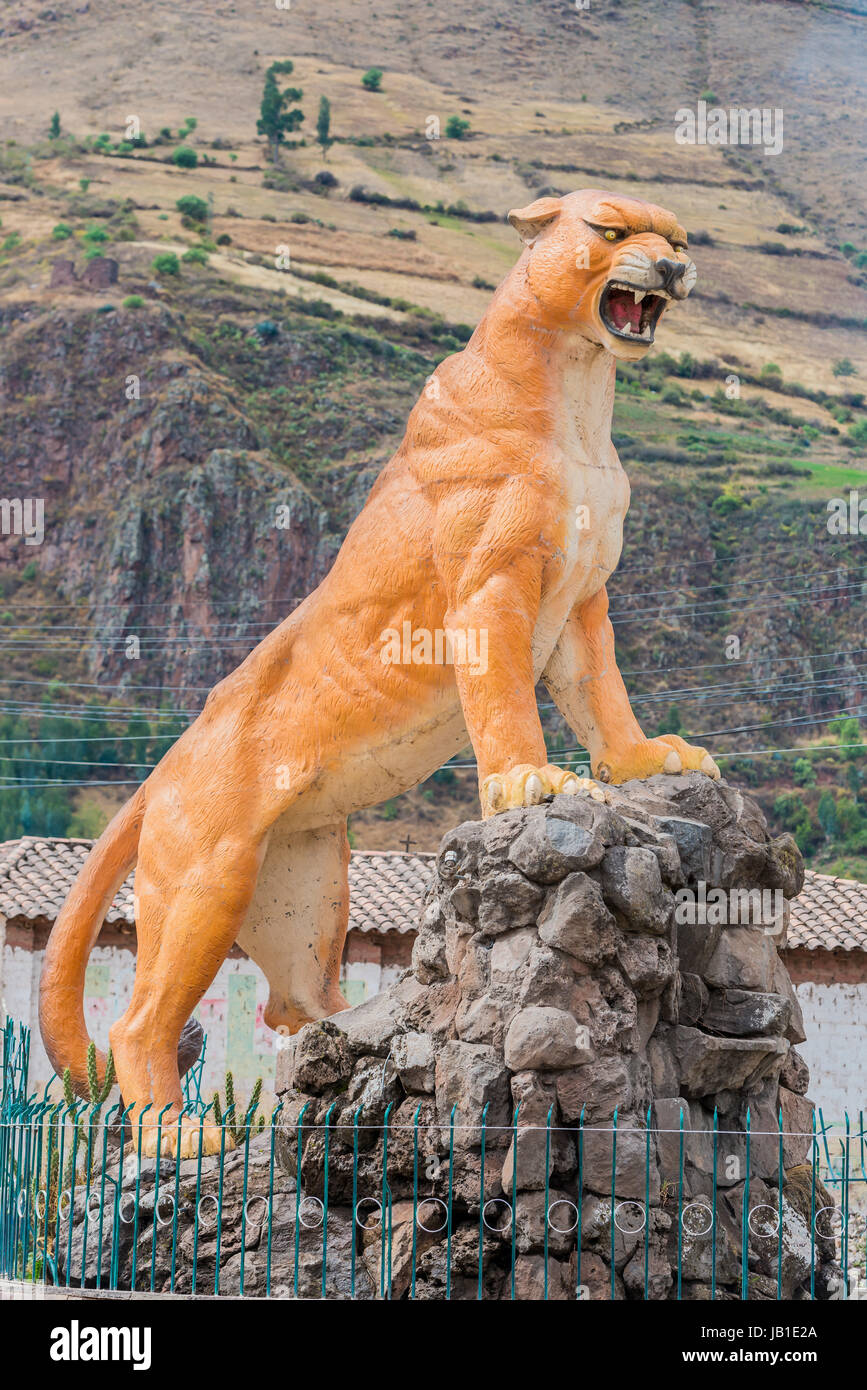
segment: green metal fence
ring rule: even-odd
[[[0,1278],[30,1285],[148,1293],[285,1298],[409,1299],[828,1298],[860,1297],[867,1286],[867,1157],[863,1117],[831,1125],[817,1112],[809,1136],[785,1133],[780,1114],[776,1131],[728,1130],[714,1118],[707,1131],[693,1131],[682,1109],[675,1129],[621,1123],[560,1125],[523,1123],[519,1107],[505,1123],[489,1123],[488,1107],[469,1121],[454,1109],[442,1125],[424,1103],[316,1113],[313,1101],[289,1117],[279,1105],[263,1124],[250,1113],[219,1116],[217,1154],[205,1154],[203,1140],[215,1114],[198,1100],[164,1127],[163,1114],[138,1116],[136,1133],[121,1103],[108,1107],[27,1094],[28,1036],[8,1025],[3,1036],[3,1096],[0,1117]],[[152,1121],[161,1159],[141,1157],[141,1141]],[[784,1152],[799,1140],[807,1161],[787,1170]],[[193,1156],[175,1160],[182,1143]]]

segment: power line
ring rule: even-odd
[[[636,705],[695,699],[708,701],[778,700],[807,691],[820,695],[839,689],[859,689],[866,683],[857,677],[866,664],[858,664],[851,675],[842,675],[825,681],[821,678],[831,673],[832,668],[824,668],[802,682],[783,676],[776,684],[757,682],[743,682],[739,684],[713,683],[695,687],[673,687],[632,695],[631,702]],[[0,700],[0,713],[20,717],[97,719],[121,720],[122,716],[169,720],[194,719],[200,710],[161,710],[146,706],[118,707],[35,702]],[[180,735],[160,734],[149,731],[138,733],[82,736],[47,733],[43,739],[3,739],[0,743],[117,741],[123,739],[166,738]],[[740,669],[749,663],[712,663],[707,666],[661,668],[660,673],[664,671],[710,669],[725,667]],[[553,701],[539,703],[540,711],[557,708]],[[775,663],[803,658],[768,658]],[[857,649],[844,655],[859,655],[867,649]],[[653,668],[646,668],[645,673],[650,674]],[[835,653],[822,653],[818,656],[831,655]],[[624,675],[640,674],[634,671]]]
[[[726,753],[714,754],[715,760],[746,758],[771,755],[797,753],[801,755],[832,752],[843,749],[866,749],[867,743],[841,743],[839,744],[805,745],[782,748],[775,747],[734,751]],[[0,784],[0,792],[7,790],[21,790],[55,786],[74,788],[86,788],[100,786],[120,787],[125,786],[141,786],[143,782],[132,780],[85,781],[47,780],[17,785]],[[474,763],[442,765],[450,770],[475,770],[478,765]],[[583,760],[587,760],[586,753]]]
[[[738,597],[702,604],[689,604],[610,613],[610,620],[614,626],[621,626],[638,618],[663,617],[669,621],[684,618],[719,617],[737,608],[739,618],[776,611],[806,597],[815,601],[827,600],[831,595],[841,596],[853,590],[863,591],[867,582],[860,580],[851,584],[829,585],[818,589],[805,588],[787,591],[773,596],[781,601],[742,606]],[[233,637],[216,637],[207,635],[158,639],[140,639],[141,655],[151,655],[173,648],[191,649],[204,646],[212,649],[260,643],[268,633],[261,637],[244,634]],[[68,642],[60,645],[41,641],[30,642],[23,640],[5,642],[3,649],[8,652],[37,652],[55,655],[80,654],[84,643],[77,644]],[[108,653],[124,648],[128,637],[97,642],[90,638],[88,645],[100,645]]]
[[[671,588],[648,591],[641,590],[634,593],[618,593],[616,597],[618,601],[631,599],[646,598],[668,594],[679,594],[687,588],[692,592],[699,593],[718,588],[726,588],[733,585],[753,585],[778,582],[776,581],[795,577],[795,575],[781,574],[783,575],[764,575],[751,579],[732,579],[728,581],[719,581],[701,585],[682,584]],[[831,569],[818,571],[811,575],[802,575],[798,577],[817,579],[836,573],[842,567],[838,565]],[[864,566],[865,561],[855,561],[854,567]]]
[[[67,781],[59,778],[58,780],[40,780],[19,784],[0,784],[0,791],[9,790],[16,790],[39,789],[52,786],[75,788],[73,787],[84,788],[103,786],[119,787],[124,786],[142,786],[141,779],[94,781]]]
[[[668,569],[743,563],[744,555],[736,554],[728,556],[717,556],[689,561],[676,559],[665,562],[657,559],[642,565],[632,564],[616,568],[615,575],[621,575]],[[49,603],[12,599],[7,599],[2,606],[7,610],[22,609],[45,610],[54,612],[66,609],[73,610],[86,605],[88,600],[62,600]],[[98,608],[129,609],[145,608],[149,609],[176,608],[185,602],[184,596],[171,599],[143,601],[138,599],[98,603]],[[309,594],[265,598],[256,596],[245,599],[245,605],[264,606],[279,604],[299,606]],[[750,552],[750,558],[755,559],[770,556],[791,554],[793,546],[792,540],[780,540],[777,544]],[[237,599],[210,601],[211,609],[240,606]],[[834,537],[841,551],[847,541],[859,537]],[[826,514],[817,510],[817,518],[823,518]]]
[[[867,654],[867,649],[850,649],[846,648],[782,657],[769,657],[764,655],[720,662],[702,662],[683,665],[624,669],[620,674],[624,676],[668,674],[672,672],[718,669],[737,670],[759,664],[775,665],[796,662],[811,662],[832,657],[851,657]],[[180,686],[150,685],[127,686],[121,683],[75,682],[56,677],[48,678],[16,678],[0,677],[0,686],[31,685],[42,687],[61,686],[65,689],[93,689],[101,691],[119,690],[130,697],[140,690],[181,692],[186,691],[210,691],[215,685],[184,685]],[[74,707],[86,711],[89,707],[85,705]]]
[[[697,604],[636,610],[632,612],[610,614],[613,625],[633,620],[637,617],[660,616],[671,618],[687,615],[693,618],[720,615],[731,610],[738,601],[736,597],[731,600],[722,600],[705,605]],[[810,588],[784,591],[772,597],[784,600],[780,603],[762,604],[740,608],[741,615],[768,612],[787,605],[786,600],[808,597],[817,601],[822,595],[841,594],[853,589],[863,590],[866,581],[859,581],[850,584],[824,586],[818,590]]]
[[[851,748],[867,749],[867,743],[842,743],[840,744],[805,745],[782,748],[774,747],[760,749],[736,750],[725,753],[714,754],[714,761],[770,755],[792,753],[811,754]],[[445,764],[449,770],[477,770],[477,764],[473,762],[458,764]],[[577,758],[571,754],[567,754],[569,762],[589,762],[589,756],[585,751],[582,756]],[[559,760],[561,753],[555,750],[555,755]]]
[[[30,746],[36,745],[45,746],[51,744],[68,742],[75,743],[141,741],[148,742],[170,739],[175,739],[181,735],[172,733],[160,734],[143,733],[141,734],[89,736],[79,737],[74,735],[59,737],[52,735],[48,735],[43,739],[30,738],[26,739],[0,739],[0,746],[24,744]]]
[[[782,574],[763,575],[753,578],[736,578],[695,585],[685,583],[665,589],[618,594],[616,599],[644,598],[668,594],[677,594],[687,587],[696,594],[730,585],[747,586],[774,582],[794,577],[786,571]],[[25,624],[29,630],[37,632],[78,632],[91,633],[93,629],[93,620],[85,624]],[[245,618],[239,617],[218,622],[213,626],[217,629],[236,626],[273,628],[281,620]],[[170,625],[165,622],[145,626],[128,617],[121,626],[131,635],[154,631],[163,631]],[[832,568],[814,572],[809,577],[815,580],[825,575],[832,574],[846,564],[845,560]],[[286,602],[281,599],[255,601],[265,604]],[[176,623],[184,623],[191,620],[181,614]],[[855,567],[864,566],[865,560],[854,560]],[[615,574],[622,574],[629,571],[616,570]],[[59,610],[45,606],[51,612]],[[96,612],[102,611],[98,604]],[[212,607],[224,606],[215,603]],[[125,605],[111,605],[118,608]],[[295,605],[300,606],[301,599]],[[158,607],[171,605],[154,605]]]
[[[30,714],[61,718],[71,714],[86,718],[116,718],[122,715],[147,716],[154,719],[175,719],[183,717],[194,717],[201,711],[195,710],[163,710],[141,706],[117,708],[55,703],[48,705],[26,702],[4,701],[0,700],[0,714],[4,713],[25,715]]]

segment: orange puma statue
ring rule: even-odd
[[[113,897],[134,864],[138,960],[131,1003],[109,1034],[117,1077],[134,1126],[147,1105],[143,1149],[153,1153],[155,1118],[165,1106],[162,1143],[171,1149],[182,1098],[177,1057],[178,1037],[236,940],[262,969],[270,986],[265,1022],[284,1033],[347,1007],[337,984],[348,917],[348,816],[420,783],[468,743],[475,749],[483,815],[538,802],[551,792],[605,796],[601,783],[689,770],[720,776],[711,755],[673,735],[646,739],[633,715],[615,657],[605,582],[618,564],[630,488],[610,438],[616,361],[643,358],[666,307],[687,297],[697,278],[684,231],[670,211],[610,192],[584,191],[540,200],[508,216],[525,245],[464,350],[441,362],[410,415],[405,437],[379,478],[323,583],[209,694],[202,711],[107,828],[85,863],[51,933],[42,974],[40,1017],[43,1042],[58,1073],[69,1066],[75,1090],[86,1095],[88,1036],[82,1007],[87,959]],[[540,676],[590,759],[596,783],[549,764],[534,692]],[[182,1130],[181,1153],[191,1153],[199,1124]],[[205,1148],[219,1147],[217,1128],[205,1126]]]

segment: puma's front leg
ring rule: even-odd
[[[531,576],[494,574],[462,602],[453,603],[445,620],[464,717],[476,757],[483,817],[503,810],[537,803],[550,794],[588,792],[603,799],[603,791],[573,772],[549,765],[535,695],[532,642],[538,607],[538,587]]]
[[[573,609],[542,677],[563,716],[590,754],[594,775],[604,782],[620,783],[633,778],[644,778],[653,774],[698,770],[718,780],[721,772],[706,749],[688,744],[676,734],[647,739],[633,714],[615,658],[613,629],[608,614],[608,593],[603,586],[591,599]]]

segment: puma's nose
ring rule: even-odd
[[[662,288],[668,292],[672,291],[674,286],[684,275],[686,268],[684,263],[666,258],[656,259],[655,266],[662,278]]]

